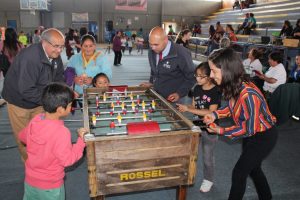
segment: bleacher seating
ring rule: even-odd
[[[234,10],[230,9],[222,9],[210,16],[203,20],[201,24],[202,28],[202,35],[199,37],[208,37],[208,28],[210,24],[214,25],[219,20],[224,28],[227,24],[231,24],[236,29],[237,26],[243,22],[245,13],[253,12],[257,21],[257,27],[253,33],[253,35],[268,36],[272,36],[272,33],[279,32],[281,30],[284,20],[289,20],[293,26],[300,17],[300,1],[288,0],[281,0],[277,2],[256,4],[251,5],[250,8],[241,10],[239,9]],[[247,41],[248,36],[244,36],[238,35],[239,41]]]
[[[236,47],[241,46],[244,50],[240,52],[243,58],[246,58],[249,48],[262,46],[262,47],[267,49],[271,49],[271,51],[281,51],[283,54],[283,63],[288,69],[290,65],[289,59],[293,60],[296,54],[300,53],[300,48],[287,48],[280,46],[272,45],[270,46],[266,44],[268,40],[265,40],[265,45],[260,44],[263,43],[261,38],[266,36],[271,38],[266,38],[272,40],[273,35],[278,35],[282,27],[284,20],[289,20],[294,28],[297,19],[300,19],[300,1],[290,0],[279,0],[277,1],[273,0],[273,2],[256,4],[250,5],[250,8],[245,9],[241,10],[240,9],[232,10],[232,8],[222,9],[203,20],[201,24],[202,34],[197,36],[196,38],[192,38],[191,42],[190,47],[195,58],[196,59],[203,61],[203,59],[200,55],[204,53],[206,49],[205,45],[208,39],[208,29],[210,25],[215,25],[217,21],[220,21],[223,27],[225,28],[226,24],[232,24],[235,30],[239,24],[242,24],[246,13],[253,12],[257,21],[257,28],[251,32],[251,35],[237,35],[239,41],[235,43]]]

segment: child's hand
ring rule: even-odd
[[[78,135],[81,139],[85,139],[83,138],[86,133],[88,133],[88,132],[85,128],[81,127],[82,128],[77,129]]]
[[[210,124],[214,122],[215,120],[215,115],[212,113],[208,113],[210,114],[206,114],[203,119],[203,121],[204,123],[209,125]]]
[[[209,124],[207,130],[209,133],[213,133],[220,134],[221,129],[222,128],[218,126],[214,123],[210,123],[212,124]]]
[[[177,108],[180,112],[187,112],[188,111],[188,107],[185,105],[180,104],[176,104]]]

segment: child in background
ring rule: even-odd
[[[45,113],[40,114],[33,118],[26,128],[25,128],[19,133],[19,138],[23,143],[27,145],[27,150],[28,158],[25,163],[25,172],[24,195],[23,200],[46,199],[61,200],[65,200],[64,177],[65,175],[64,168],[73,164],[82,157],[85,144],[83,139],[84,135],[87,131],[83,128],[78,129],[78,138],[76,144],[72,145],[71,140],[71,134],[68,128],[64,126],[64,123],[61,119],[69,115],[74,94],[72,90],[66,85],[58,83],[49,84],[44,90],[42,97],[42,105]]]
[[[108,77],[105,73],[98,73],[93,79],[92,81],[93,87],[99,88],[102,87],[106,87],[110,86],[110,81]]]
[[[194,89],[193,94],[193,100],[192,105],[187,105],[177,104],[178,110],[181,112],[189,112],[203,119],[203,116],[216,110],[220,104],[221,100],[221,94],[218,89],[212,81],[210,77],[210,70],[209,66],[207,62],[204,62],[197,66],[195,70],[195,75],[197,82],[197,84]],[[203,171],[203,175],[204,179],[201,185],[200,190],[202,192],[209,192],[213,184],[214,170],[215,163],[214,158],[214,149],[218,139],[218,136],[210,134],[209,135],[207,131],[203,130],[201,134],[202,143],[203,159],[203,165],[204,163]],[[199,123],[195,123],[195,125],[199,125]]]
[[[133,46],[133,42],[131,37],[129,37],[127,41],[127,43],[129,51],[129,55],[131,55],[132,50]]]

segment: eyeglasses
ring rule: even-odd
[[[50,42],[51,41],[46,40],[50,45],[56,49],[58,49],[62,50],[66,47],[63,45],[55,45]]]
[[[207,77],[208,76],[204,76],[195,74],[194,75],[195,78],[199,78],[202,79]]]

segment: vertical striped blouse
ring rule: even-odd
[[[253,83],[249,82],[243,82],[241,91],[237,100],[234,104],[229,100],[228,106],[222,107],[216,111],[213,112],[216,118],[222,118],[230,116],[234,119],[235,125],[229,127],[221,128],[220,135],[229,136],[227,137],[234,138],[249,137],[261,132],[265,131],[275,125],[277,119],[271,113],[269,109],[265,99],[263,95],[257,87]]]

